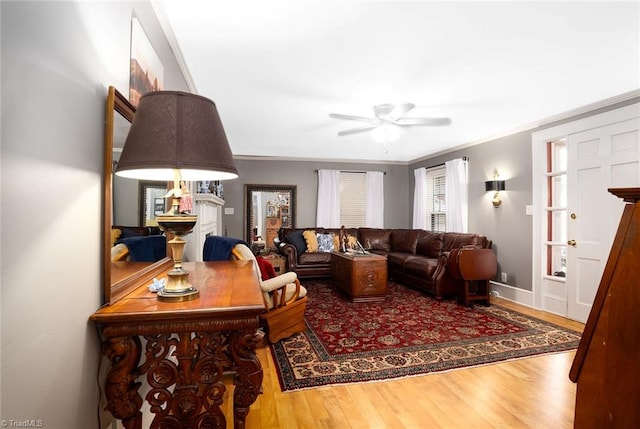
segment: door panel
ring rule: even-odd
[[[622,200],[612,196],[606,189],[613,187],[636,187],[640,185],[640,178],[638,124],[638,120],[630,120],[570,135],[568,139],[569,164],[568,173],[568,213],[575,213],[575,218],[570,217],[567,230],[569,240],[575,240],[575,245],[568,247],[567,268],[567,316],[575,320],[586,321],[607,259],[624,204]]]

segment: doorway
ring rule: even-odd
[[[535,307],[583,322],[587,319],[613,241],[624,203],[609,193],[607,188],[640,186],[640,105],[636,104],[544,130],[533,134],[533,187],[534,225],[533,295]],[[553,151],[566,146],[566,167],[557,168]]]

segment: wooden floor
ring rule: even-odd
[[[263,393],[252,406],[247,421],[247,428],[333,428],[395,428],[501,428],[549,428],[560,429],[573,427],[576,385],[567,378],[576,351],[523,359],[479,367],[388,381],[322,387],[282,393],[269,348],[265,346],[257,350],[264,372]],[[581,332],[585,325],[564,318],[518,305],[505,300],[493,299],[495,303]],[[230,428],[233,422],[231,406],[233,387],[229,379],[223,407]]]

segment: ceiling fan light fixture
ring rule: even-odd
[[[383,123],[378,126],[372,130],[371,135],[375,142],[382,143],[387,143],[395,141],[401,137],[404,131],[399,127],[391,123]]]

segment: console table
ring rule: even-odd
[[[111,305],[101,308],[89,317],[97,326],[102,340],[102,352],[112,363],[104,387],[108,409],[128,429],[142,429],[141,407],[144,400],[138,391],[142,384],[137,380],[145,375],[150,390],[144,395],[154,416],[151,427],[191,428],[196,427],[225,428],[227,423],[221,408],[225,386],[221,378],[225,370],[235,372],[233,403],[235,428],[243,428],[250,406],[261,392],[263,373],[261,365],[255,354],[255,349],[262,336],[258,330],[259,316],[265,309],[255,264],[251,261],[184,262],[184,267],[190,271],[190,281],[200,292],[199,298],[191,301],[172,303],[158,301],[154,293],[149,291],[147,282]]]

